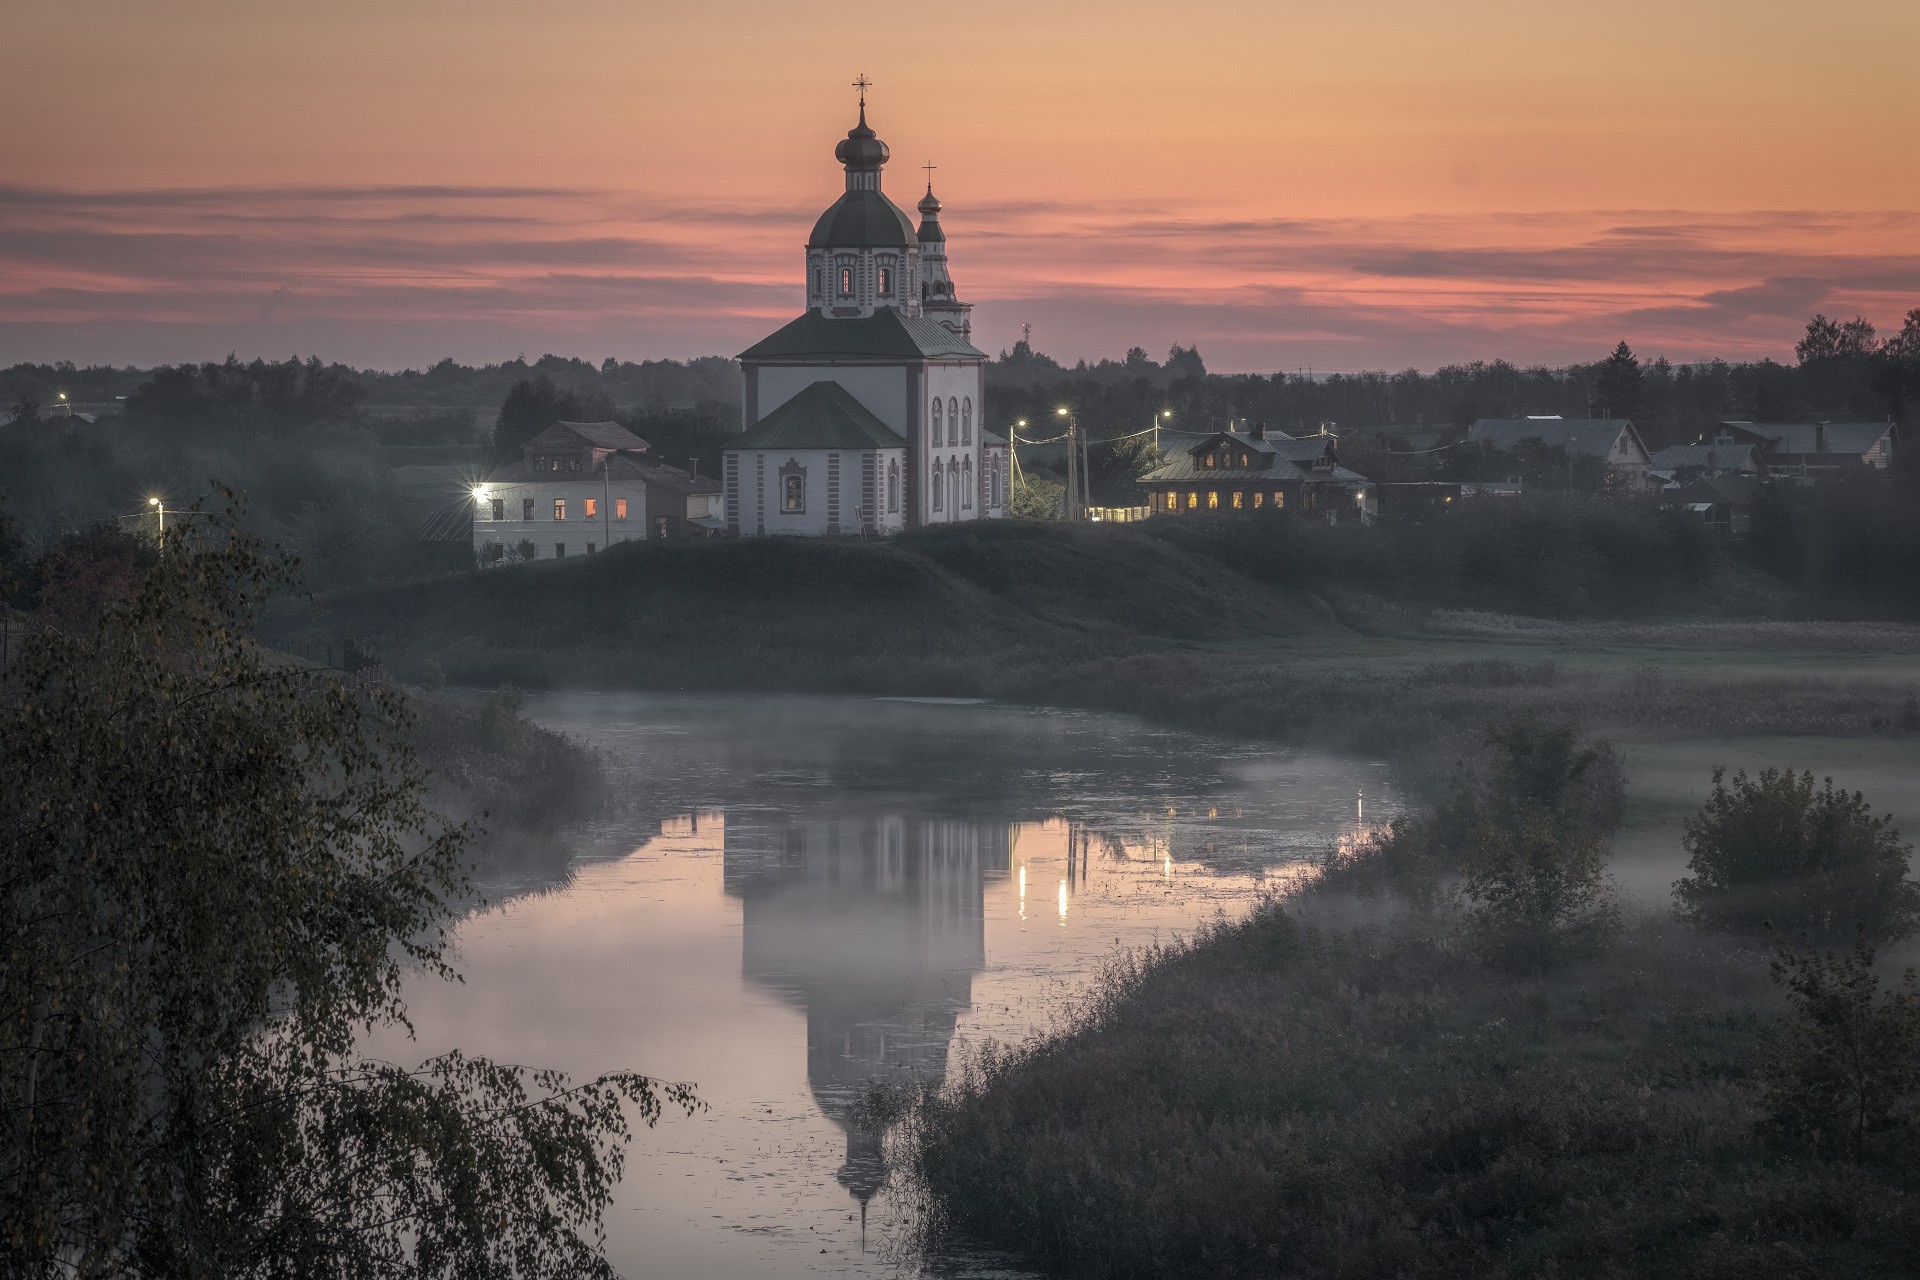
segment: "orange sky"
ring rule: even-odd
[[[936,161],[956,275],[990,350],[1034,324],[1036,346],[1066,359],[1197,341],[1215,368],[1397,367],[1475,358],[1588,359],[1620,337],[1676,359],[1787,353],[1808,311],[1864,312],[1885,329],[1920,301],[1919,6],[1905,0],[1814,6],[1761,3],[975,3],[951,11],[738,0],[693,6],[568,0],[547,3],[71,0],[0,10],[0,44],[14,51],[0,152],[0,364],[19,358],[140,361],[297,350],[382,366],[558,353],[629,358],[734,351],[798,308],[798,245],[840,186],[830,147],[850,124],[853,74],[873,77],[872,122],[895,152],[887,189],[910,205],[923,158]]]

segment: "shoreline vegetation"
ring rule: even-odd
[[[1877,967],[1873,944],[1911,938],[1920,906],[1907,848],[1861,800],[1789,775],[1736,776],[1686,828],[1692,871],[1674,911],[1624,918],[1597,851],[1620,812],[1625,786],[1609,749],[1523,715],[1492,727],[1483,770],[1464,776],[1445,803],[1347,857],[1329,855],[1316,878],[1192,939],[1117,958],[1066,1030],[1014,1048],[988,1045],[933,1092],[872,1098],[869,1110],[895,1124],[893,1147],[925,1245],[957,1235],[1059,1276],[1643,1276],[1727,1280],[1907,1274],[1920,1249],[1920,1171],[1907,1156],[1920,1119],[1920,1001],[1907,948]],[[1863,914],[1853,952],[1826,950]]]

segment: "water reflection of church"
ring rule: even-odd
[[[984,883],[1010,868],[1009,825],[905,816],[893,813],[817,815],[737,810],[725,815],[724,889],[743,904],[743,973],[805,1012],[807,1019],[807,1073],[815,1103],[847,1133],[847,1160],[837,1177],[864,1206],[886,1178],[876,1135],[858,1122],[855,1107],[872,1082],[940,1081],[959,1014],[970,1005],[972,975],[984,966]]]

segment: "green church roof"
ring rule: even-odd
[[[823,380],[812,383],[766,415],[761,421],[726,445],[728,450],[823,449],[857,451],[876,449],[905,449],[907,442],[837,383]]]
[[[812,309],[738,355],[741,360],[770,360],[824,358],[892,358],[913,360],[931,358],[987,359],[986,354],[940,324],[922,317],[906,317],[892,307],[881,307],[872,316],[855,318],[829,318]]]

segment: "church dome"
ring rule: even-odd
[[[926,194],[919,202],[917,207],[923,218],[917,232],[917,242],[924,244],[944,242],[945,238],[944,232],[938,220],[938,215],[942,206],[929,185]]]
[[[943,206],[933,192],[929,183],[926,193],[917,205],[919,212],[924,216],[932,217],[938,214]]]
[[[858,123],[835,148],[835,159],[850,169],[878,169],[886,163],[890,154],[888,147],[867,124],[862,103]]]

